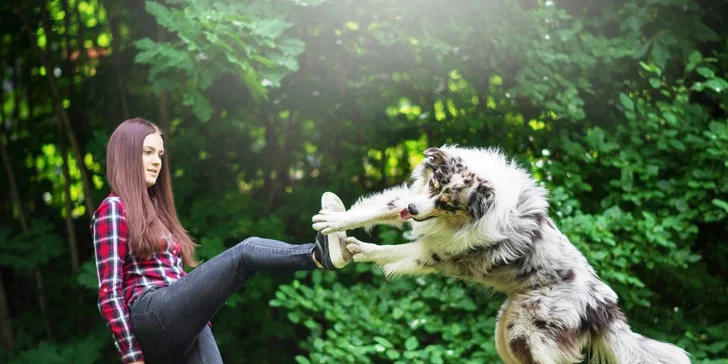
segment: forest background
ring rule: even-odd
[[[635,331],[685,347],[697,363],[728,363],[728,110],[728,2],[704,0],[327,0],[22,0],[0,2],[0,343],[0,361],[8,363],[107,363],[120,361],[96,306],[97,286],[89,224],[91,215],[110,190],[105,180],[105,147],[110,134],[121,121],[139,115],[164,128],[180,220],[200,245],[199,257],[206,260],[251,235],[308,243],[315,237],[310,222],[324,190],[335,191],[349,206],[363,194],[404,182],[426,147],[453,144],[470,147],[498,146],[528,169],[550,190],[551,216],[620,297],[621,305]],[[211,323],[226,363],[449,362],[498,363],[493,337],[496,311],[505,297],[491,290],[440,276],[387,278],[370,265],[358,264],[335,273],[318,271],[278,277],[258,276],[231,298]],[[394,244],[407,241],[407,233],[378,228],[371,233],[351,232],[365,240]]]

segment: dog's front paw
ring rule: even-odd
[[[314,229],[326,235],[336,232],[343,231],[348,229],[345,219],[345,212],[339,212],[327,210],[321,210],[318,215],[313,216],[312,221],[315,223],[312,225]]]
[[[346,240],[347,243],[346,248],[352,255],[355,262],[372,262],[376,260],[375,254],[379,246],[375,244],[367,243],[363,242],[353,237],[348,237]]]

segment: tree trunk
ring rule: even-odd
[[[25,216],[24,206],[20,197],[15,176],[10,163],[10,158],[5,145],[7,139],[3,133],[0,133],[0,157],[6,169],[6,173],[11,191],[11,198],[18,211],[18,216],[23,234],[28,236],[29,230],[28,223]],[[9,349],[14,347],[14,340],[4,285],[0,275],[0,334]],[[38,291],[37,296],[49,340],[54,338],[47,316],[45,306],[45,295],[40,276],[40,272],[36,269],[34,273],[36,277],[36,283]],[[0,109],[0,119],[5,122],[4,110]],[[17,109],[19,104],[15,104]]]
[[[40,49],[34,36],[31,24],[23,11],[19,0],[15,0],[15,7],[24,24],[30,42],[46,70],[46,77],[48,81],[55,104],[54,110],[57,117],[65,128],[65,133],[69,140],[80,170],[87,216],[90,220],[94,210],[91,194],[90,180],[79,145],[77,141],[71,125],[69,117],[64,108],[57,82],[54,77],[52,64],[49,60],[50,56],[46,54]],[[51,30],[47,20],[48,16],[46,7],[41,5],[41,11],[44,20],[43,24],[45,35],[50,38]],[[64,134],[62,128],[60,135]]]
[[[34,279],[35,283],[38,290],[38,301],[39,307],[44,319],[44,323],[47,336],[51,340],[55,340],[53,332],[51,327],[50,322],[47,317],[47,306],[44,291],[44,287],[42,277],[40,270],[36,269],[33,271]]]
[[[12,79],[13,89],[15,92],[13,93],[14,99],[14,104],[13,117],[18,126],[20,123],[20,109],[21,97],[20,92],[17,92],[20,88],[19,67],[20,61],[19,63],[15,58],[12,63],[13,72]]]
[[[24,213],[23,205],[22,205],[17,185],[13,171],[10,164],[10,159],[5,144],[5,136],[1,135],[2,140],[0,140],[0,153],[8,180],[8,184],[10,185],[10,191],[11,197],[18,210],[18,214],[21,228],[24,233],[28,231],[28,225]]]
[[[63,127],[60,122],[57,125],[59,131],[60,147],[63,163],[62,171],[64,179],[64,190],[65,202],[64,207],[65,215],[65,221],[67,230],[69,247],[71,258],[72,274],[74,275],[78,272],[79,264],[79,259],[77,247],[77,243],[75,231],[73,223],[72,211],[73,207],[71,197],[70,187],[71,183],[68,161],[68,149],[65,140],[62,135],[62,129]]]
[[[2,272],[0,269],[0,338],[2,339],[2,343],[9,351],[13,351],[15,347],[14,334],[13,334],[11,322],[8,305],[7,304],[6,293],[3,280]]]
[[[117,11],[112,10],[111,1],[106,0],[102,2],[106,9],[109,19],[111,31],[112,64],[116,71],[117,75],[117,83],[119,90],[119,97],[122,115],[124,120],[126,120],[130,117],[127,100],[127,93],[121,57],[121,37],[119,29],[119,15]]]
[[[10,159],[5,146],[4,136],[2,136],[3,140],[0,144],[0,151],[3,163],[6,167],[6,172],[11,190],[11,194],[14,204],[18,210],[18,215],[23,235],[29,235],[29,230],[28,223],[25,216],[22,201],[18,192],[17,185],[14,174],[10,165]],[[2,280],[0,276],[0,329],[4,342],[8,343],[7,347],[12,348],[14,345],[14,341],[11,326],[9,310],[7,305],[5,289]],[[39,269],[33,269],[37,291],[37,297],[39,306],[44,322],[46,333],[49,339],[53,339],[54,337],[47,315],[45,294]]]
[[[2,274],[2,269],[0,269],[0,338],[4,347],[11,351],[15,348],[15,337],[13,334],[13,326],[10,320],[10,309],[8,306],[7,294],[5,292],[5,285]],[[18,215],[20,215],[20,225],[24,231],[28,229],[28,225],[25,221],[25,217],[23,214],[23,205],[16,202],[20,200],[18,193],[18,186],[15,182],[15,177],[13,170],[10,166],[10,158],[5,147],[5,137],[4,133],[0,133],[0,156],[5,167],[5,173],[8,177],[8,185],[10,185],[10,193],[11,199],[15,202],[18,209]],[[13,67],[13,90],[16,90],[17,68]],[[0,106],[0,125],[5,122],[5,110]],[[4,72],[0,72],[0,85],[2,85]],[[5,69],[5,64],[0,61],[0,69]],[[2,96],[0,98],[0,105],[4,104]],[[14,108],[18,109],[17,101]]]
[[[278,137],[275,130],[275,116],[270,112],[264,122],[265,128],[265,157],[266,161],[264,165],[263,188],[265,195],[267,195],[266,202],[263,213],[266,215],[270,213],[274,200],[276,191],[277,179],[281,176],[273,175],[277,170],[277,164],[279,148],[278,143]]]
[[[159,125],[161,129],[165,135],[169,135],[170,131],[171,118],[170,105],[170,93],[168,89],[164,88],[161,92],[159,96]]]
[[[76,42],[79,53],[78,57],[75,61],[77,65],[84,65],[88,58],[88,54],[84,46],[84,42],[86,39],[86,27],[80,26],[76,36]],[[88,95],[89,82],[85,82],[85,75],[79,71],[77,75],[80,80],[78,84],[80,87],[79,95]],[[76,109],[76,114],[81,115],[80,119],[88,123],[92,122],[93,116],[87,107],[82,107],[81,110]],[[77,23],[81,24],[82,17],[77,5],[74,9],[77,19]]]
[[[10,163],[10,158],[6,148],[6,144],[8,139],[5,135],[4,131],[0,128],[0,157],[4,166],[10,188],[10,192],[11,198],[17,209],[22,231],[25,233],[28,231],[28,227],[20,197],[14,173]],[[17,77],[17,69],[14,63],[13,68],[13,89],[15,96],[14,115],[20,115],[17,111],[19,107],[17,92],[18,88]],[[0,107],[0,125],[1,125],[7,122],[4,108]],[[4,83],[4,73],[0,73],[0,85]],[[0,92],[0,105],[4,105],[4,96]],[[0,62],[0,69],[5,69],[6,65],[4,62]]]
[[[274,129],[275,121],[275,117],[269,114],[268,121],[266,124],[266,155],[268,158],[266,165],[271,167],[270,173],[266,173],[266,177],[263,188],[267,189],[268,196],[264,210],[264,214],[269,214],[273,209],[279,199],[278,198],[284,189],[291,183],[289,173],[291,153],[295,147],[294,140],[301,132],[297,112],[292,112],[288,119],[282,122],[281,134],[283,141],[279,145],[278,136]]]
[[[162,130],[164,134],[168,135],[170,132],[171,115],[170,108],[170,94],[169,90],[165,87],[161,92],[159,96],[159,125]],[[167,40],[167,33],[165,29],[161,26],[157,25],[157,42],[163,42]]]
[[[15,345],[10,316],[9,308],[7,304],[6,293],[2,276],[2,272],[0,269],[0,335],[3,345],[12,351]],[[13,172],[10,166],[9,159],[5,146],[4,136],[0,136],[4,140],[0,140],[0,152],[3,164],[6,166],[6,171],[11,189],[11,193],[12,199],[16,202],[16,206],[19,210],[20,221],[22,230],[27,232],[27,226],[22,209],[22,204],[18,203],[19,199],[18,191]]]

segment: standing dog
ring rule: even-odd
[[[313,218],[313,227],[325,234],[362,227],[369,229],[380,223],[399,227],[410,221],[416,241],[400,245],[381,246],[349,238],[347,247],[356,262],[375,262],[389,275],[419,275],[437,272],[481,283],[506,293],[508,297],[498,313],[495,337],[498,353],[506,363],[523,364],[577,363],[582,361],[585,348],[591,363],[676,363],[691,363],[687,353],[676,346],[653,340],[632,332],[618,305],[616,293],[600,280],[585,258],[556,227],[548,215],[547,193],[528,173],[495,149],[470,149],[447,146],[425,150],[426,159],[413,170],[411,186],[399,186],[359,200],[350,210],[344,212],[322,211]]]

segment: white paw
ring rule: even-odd
[[[346,240],[347,243],[346,248],[352,255],[354,262],[371,262],[376,260],[374,255],[378,247],[376,244],[366,243],[359,240],[353,237],[348,237]]]
[[[312,225],[314,229],[326,235],[333,233],[347,230],[347,225],[345,222],[345,212],[339,212],[328,210],[321,210],[318,215],[313,216],[312,221],[315,223]]]

